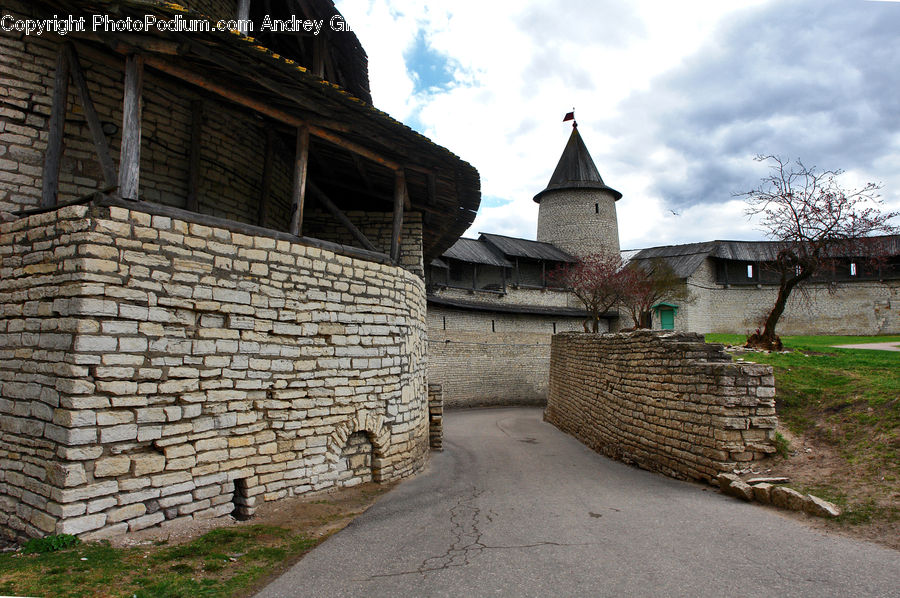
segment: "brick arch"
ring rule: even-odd
[[[326,454],[326,461],[335,466],[339,461],[343,450],[352,434],[362,432],[366,434],[373,447],[372,464],[372,473],[373,481],[381,482],[381,472],[389,442],[390,430],[385,424],[383,415],[367,411],[359,411],[348,420],[338,425],[328,438]]]

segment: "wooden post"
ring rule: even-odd
[[[46,150],[43,171],[41,208],[47,208],[56,205],[57,201],[59,182],[59,173],[62,156],[64,149],[64,129],[66,117],[70,63],[66,46],[63,46],[58,53],[54,85],[49,131],[48,145]]]
[[[393,224],[391,244],[391,258],[395,263],[399,263],[400,251],[400,237],[402,229],[403,219],[404,201],[406,193],[406,185],[405,174],[402,169],[397,169],[395,176],[395,191],[393,215]]]
[[[143,70],[143,58],[139,55],[129,55],[126,60],[123,111],[122,141],[120,154],[119,175],[119,193],[123,199],[139,200],[140,161],[141,145],[141,121]]]
[[[257,224],[264,227],[268,218],[268,210],[272,184],[272,171],[274,154],[275,134],[271,127],[267,127],[263,170],[262,175],[262,180],[258,211]]]
[[[298,129],[295,158],[290,232],[298,237],[302,234],[303,214],[304,207],[309,156],[309,127],[303,126]]]
[[[191,104],[192,119],[191,128],[191,141],[189,163],[188,195],[186,205],[186,209],[194,212],[200,212],[200,173],[201,151],[201,139],[203,119],[203,104],[202,100],[194,100]]]
[[[477,289],[477,263],[473,263],[472,287],[472,291],[473,290]]]
[[[250,7],[250,0],[239,0],[238,7],[237,19],[240,21],[245,21],[249,19]],[[242,35],[247,36],[249,32],[247,27],[242,24],[239,31]]]
[[[67,49],[72,78],[80,97],[81,102],[102,170],[106,187],[115,186],[117,181],[116,169],[110,154],[107,138],[96,110],[89,91],[75,46],[71,42],[67,42]]]

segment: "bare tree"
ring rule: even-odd
[[[651,309],[662,301],[688,303],[695,299],[683,280],[678,277],[670,264],[661,258],[654,258],[645,264],[629,263],[622,273],[622,283],[624,290],[621,303],[628,311],[634,323],[634,328],[651,328]]]
[[[563,265],[550,273],[550,279],[555,285],[570,289],[583,304],[588,314],[588,319],[584,324],[585,331],[588,332],[588,322],[592,322],[592,332],[599,332],[599,317],[621,301],[624,293],[622,272],[624,263],[619,253],[590,254],[573,263]]]
[[[799,160],[793,163],[772,155],[756,156],[757,161],[771,162],[771,173],[763,178],[759,187],[738,195],[746,198],[748,203],[747,214],[762,216],[762,225],[768,237],[777,242],[777,254],[772,265],[779,277],[777,297],[765,320],[764,329],[748,337],[748,345],[769,349],[780,348],[780,340],[776,334],[776,326],[785,309],[788,299],[795,288],[830,266],[841,256],[875,256],[880,252],[872,236],[879,234],[894,234],[898,229],[889,222],[900,214],[896,212],[883,212],[878,208],[880,184],[870,182],[858,189],[844,189],[837,180],[841,170],[821,170],[806,166]]]

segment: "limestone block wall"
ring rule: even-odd
[[[833,293],[824,285],[809,285],[809,301],[797,292],[793,293],[778,326],[778,334],[870,335],[900,334],[900,280],[864,281],[840,284]],[[750,286],[732,285],[729,289],[715,282],[715,270],[712,260],[706,260],[688,281],[689,288],[697,297],[696,301],[680,308],[675,320],[675,329],[706,333],[729,333],[748,334],[761,325],[775,301],[777,289],[774,285]]]
[[[720,345],[706,345],[701,335],[689,333],[641,331],[600,335],[579,333],[556,334],[552,340],[549,396],[544,419],[598,452],[643,468],[679,478],[711,481],[721,472],[726,472],[773,452],[776,421],[774,402],[775,390],[771,366],[733,362]]]
[[[246,516],[260,502],[370,479],[390,481],[420,469],[428,448],[428,406],[425,365],[425,283],[414,273],[267,236],[255,236],[140,211],[138,203],[133,208],[75,206],[0,224],[0,534],[13,538],[65,532],[97,537],[230,513]]]
[[[558,331],[582,330],[582,319],[518,314],[511,314],[455,309],[432,305],[428,308],[428,381],[442,385],[445,406],[449,408],[518,404],[544,404],[547,397],[550,357],[550,341],[555,323]]]

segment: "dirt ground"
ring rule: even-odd
[[[784,428],[779,428],[779,432],[790,441],[790,457],[786,459],[778,456],[753,464],[752,471],[741,474],[743,479],[764,476],[782,476],[790,478],[789,486],[799,489],[806,489],[816,495],[814,488],[825,486],[844,493],[850,502],[858,504],[873,501],[877,508],[883,510],[881,515],[874,515],[871,522],[854,523],[844,520],[829,520],[787,511],[785,513],[816,528],[878,543],[900,551],[900,520],[890,521],[882,514],[892,508],[900,507],[900,493],[895,484],[891,485],[882,479],[872,479],[856,469],[832,447],[812,438],[795,434]],[[775,508],[761,505],[760,508]]]
[[[165,541],[171,544],[180,544],[191,540],[207,532],[220,527],[248,525],[268,525],[287,528],[314,537],[328,536],[338,531],[373,504],[379,497],[397,484],[364,483],[350,488],[344,488],[261,504],[252,518],[244,521],[238,521],[229,516],[206,520],[193,521],[169,529],[156,527],[110,539],[112,546],[123,547],[151,544]]]

